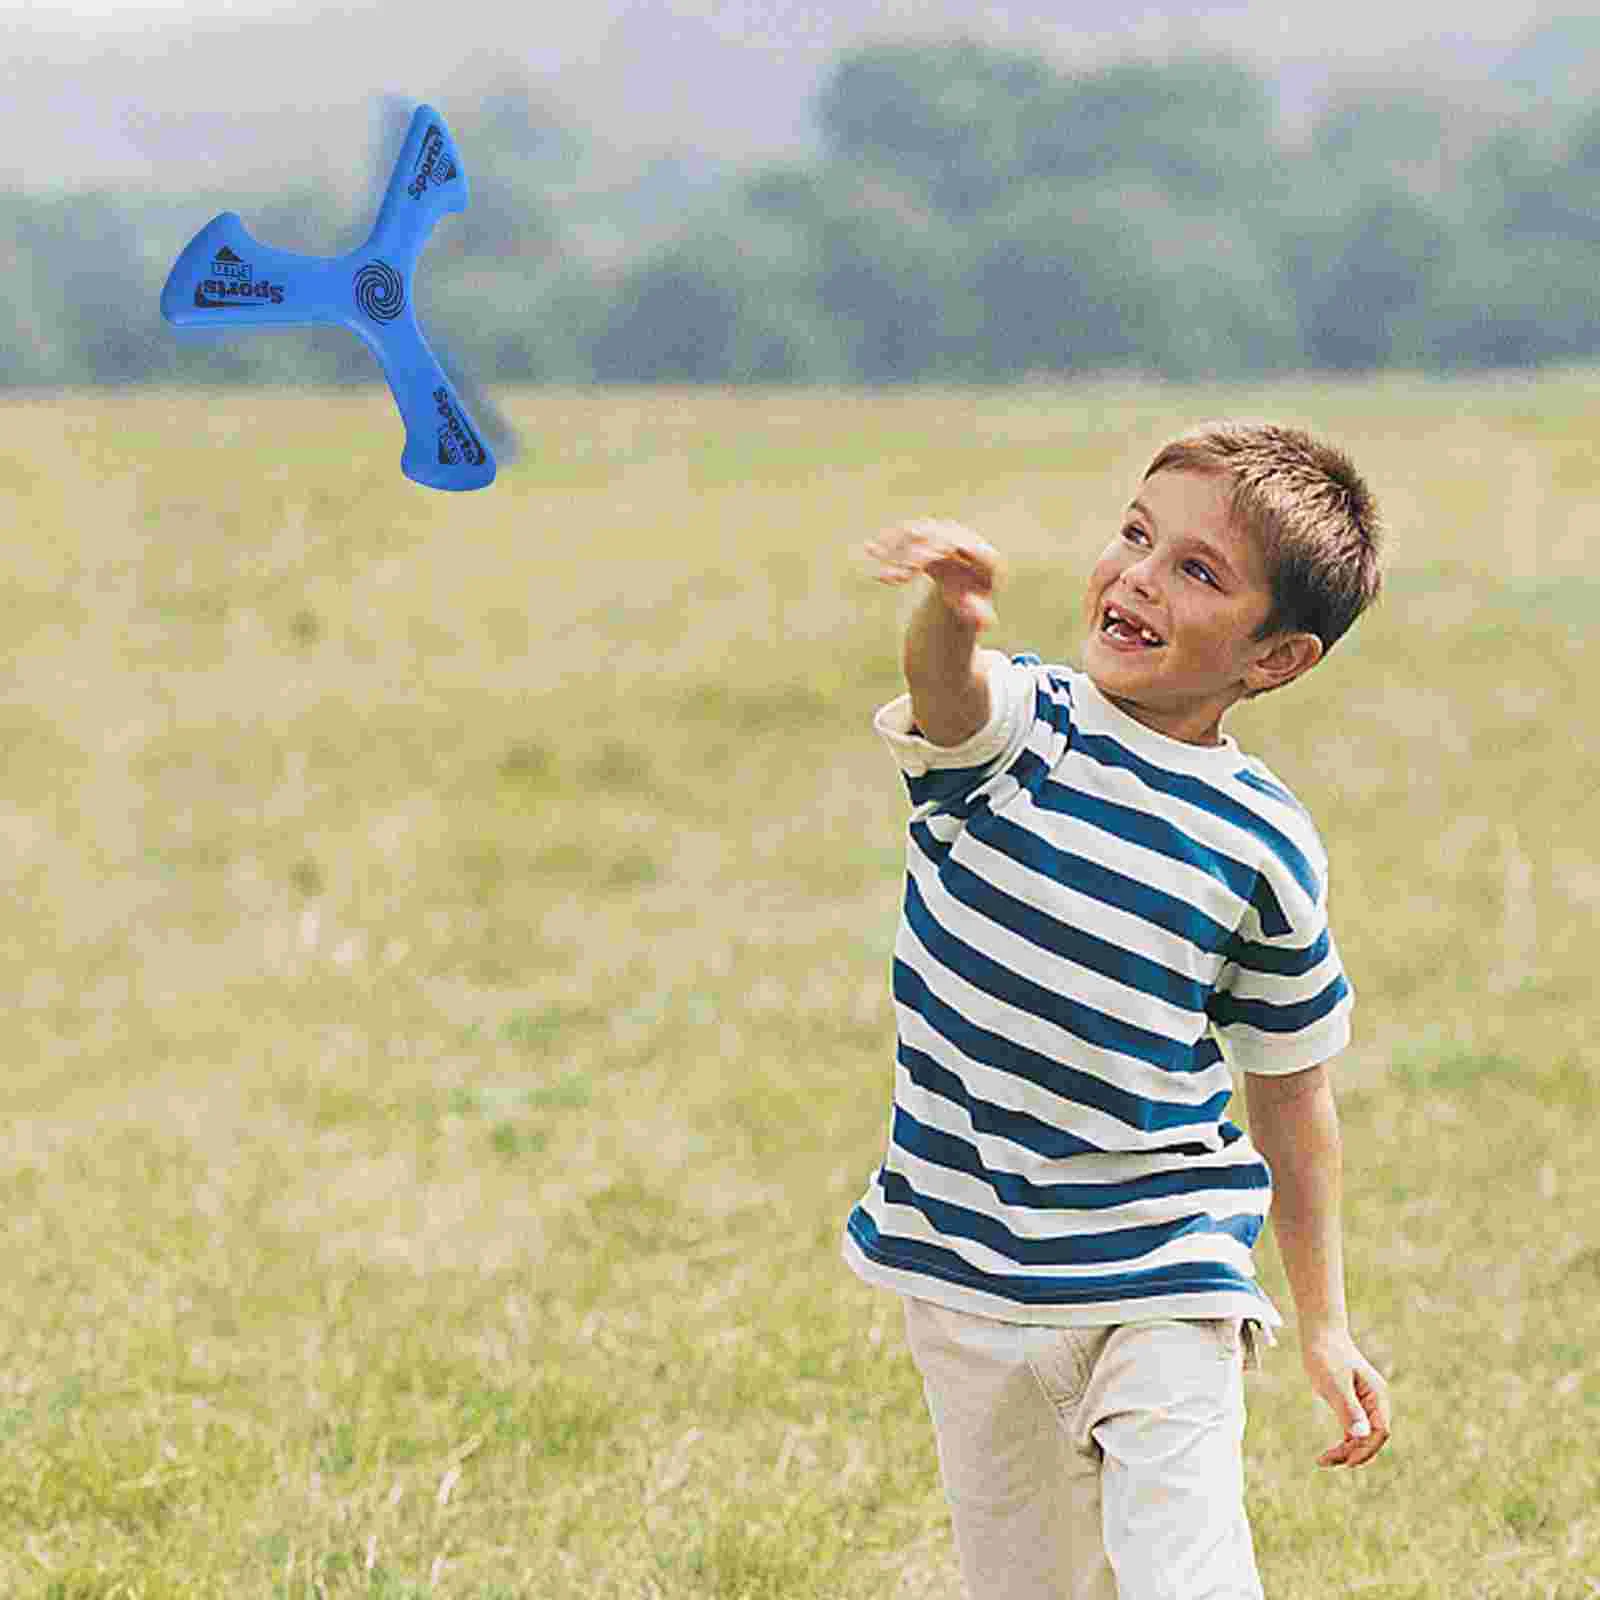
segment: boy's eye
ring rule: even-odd
[[[1198,561],[1192,561],[1187,564],[1189,570],[1197,575],[1204,581],[1214,587],[1218,586],[1216,578],[1204,564]]]
[[[1123,530],[1123,538],[1138,542],[1144,539],[1144,531],[1136,525],[1130,524],[1125,526]]]

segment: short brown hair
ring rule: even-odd
[[[1231,480],[1230,515],[1259,542],[1267,564],[1272,601],[1268,616],[1255,635],[1259,639],[1290,630],[1315,633],[1326,652],[1379,595],[1381,530],[1375,499],[1347,455],[1299,429],[1268,423],[1226,421],[1201,424],[1168,443],[1157,453],[1144,475],[1146,479],[1163,470],[1202,472]]]

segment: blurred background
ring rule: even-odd
[[[472,209],[439,232],[421,279],[424,321],[478,376],[503,383],[980,381],[1110,371],[1205,379],[1323,370],[1503,368],[1586,359],[1600,346],[1591,254],[1600,233],[1600,19],[1563,0],[1506,4],[1184,5],[1062,0],[974,8],[953,0],[606,0],[513,13],[480,0],[433,6],[89,1],[0,7],[0,385],[30,387],[185,379],[376,381],[371,356],[335,330],[193,350],[168,337],[155,311],[158,288],[179,248],[217,209],[238,208],[258,236],[285,247],[332,253],[360,242],[393,151],[378,107],[384,94],[436,102],[458,135],[474,186]]]

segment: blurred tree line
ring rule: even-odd
[[[1068,72],[1044,57],[973,42],[878,44],[840,58],[818,97],[818,157],[737,173],[666,157],[626,174],[600,167],[582,133],[558,122],[515,75],[450,115],[474,181],[472,209],[440,227],[418,278],[423,322],[463,367],[503,382],[960,382],[1119,369],[1190,378],[1323,369],[1510,367],[1593,357],[1600,347],[1591,253],[1600,237],[1600,98],[1540,99],[1493,111],[1407,88],[1346,88],[1291,138],[1269,82],[1236,60],[1193,58]],[[258,238],[321,253],[358,244],[372,211],[319,180],[256,197],[116,192],[0,194],[0,384],[122,383],[164,379],[365,381],[377,375],[371,356],[342,330],[194,342],[175,337],[155,311],[160,284],[178,249],[215,210],[238,208]]]

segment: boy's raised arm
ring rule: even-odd
[[[992,600],[1000,569],[999,555],[986,541],[956,523],[924,518],[888,529],[864,547],[874,564],[879,582],[901,585],[924,573],[932,584],[908,623],[903,652],[903,665],[917,728],[933,745],[958,746],[987,723],[991,708],[987,675],[977,643],[979,633],[997,620]]]

